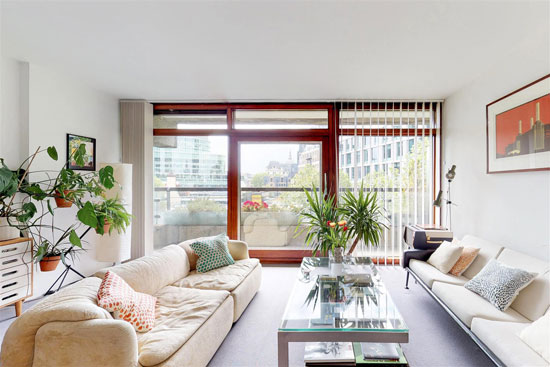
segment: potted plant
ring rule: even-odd
[[[341,205],[338,209],[338,213],[347,221],[347,226],[349,229],[349,234],[354,240],[348,254],[351,255],[361,239],[367,245],[377,246],[383,229],[388,227],[385,223],[387,219],[382,208],[379,204],[378,198],[376,192],[365,192],[362,183],[359,192],[356,196],[349,189],[344,193],[341,199]]]
[[[295,238],[306,232],[305,242],[306,246],[312,247],[314,256],[318,251],[323,256],[327,256],[328,252],[332,249],[332,245],[331,241],[328,237],[330,232],[330,226],[326,226],[328,222],[338,222],[336,203],[336,198],[334,194],[330,194],[325,190],[318,189],[314,184],[310,193],[306,188],[304,190],[309,206],[301,210],[298,217],[298,224],[295,231]]]
[[[61,260],[65,265],[65,258],[69,255],[74,255],[75,249],[83,249],[81,240],[92,227],[101,235],[113,229],[103,227],[106,223],[111,225],[119,231],[124,231],[129,224],[131,216],[125,209],[119,199],[104,199],[105,190],[113,188],[116,182],[113,175],[114,171],[110,165],[99,170],[82,174],[69,169],[67,162],[54,178],[50,178],[51,171],[37,171],[32,174],[44,173],[45,178],[30,183],[25,179],[36,156],[46,150],[52,160],[57,160],[58,156],[55,147],[50,147],[44,150],[38,148],[36,152],[24,161],[17,172],[24,172],[20,175],[15,174],[2,164],[0,171],[0,213],[16,219],[8,222],[11,227],[24,231],[34,240],[34,262],[39,263],[42,271],[50,271],[55,269]],[[89,220],[80,220],[81,216],[77,216],[79,221],[65,229],[58,227],[55,223],[55,209],[50,202],[52,198],[56,201],[61,198],[70,201],[71,205],[76,205],[80,212],[85,206],[87,211],[92,205],[92,213],[98,212],[94,225],[89,225]],[[71,157],[82,165],[85,152],[85,147],[83,143],[79,148],[74,151]],[[20,193],[22,198],[18,203],[14,202],[15,193]],[[82,226],[87,227],[81,235],[77,234],[76,230]],[[84,196],[96,202],[95,206],[89,201],[83,202]],[[99,226],[97,216],[103,225]]]
[[[82,249],[82,245],[80,239],[76,234],[74,226],[72,226],[63,232],[61,236],[53,243],[39,235],[42,241],[35,247],[35,252],[34,256],[35,262],[39,263],[40,268],[42,272],[54,271],[57,267],[60,261],[64,263],[67,256],[73,256],[75,252],[73,246]]]
[[[116,229],[118,233],[122,233],[129,225],[132,217],[126,210],[118,198],[113,199],[104,199],[98,203],[86,202],[78,212],[77,216],[80,221],[90,227],[95,229],[96,233],[102,235],[105,233],[110,233]]]

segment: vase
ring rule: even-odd
[[[335,263],[340,264],[343,262],[344,256],[344,248],[342,247],[336,247],[332,253],[332,262]]]
[[[0,241],[15,239],[20,237],[20,231],[18,228],[10,226],[6,217],[0,217]],[[16,222],[15,218],[13,218],[10,220],[12,224],[16,224]]]

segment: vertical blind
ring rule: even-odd
[[[439,188],[440,120],[441,102],[402,102],[358,101],[360,102],[338,102],[336,106],[339,113],[339,174],[340,194],[347,190],[353,190],[356,194],[363,184],[363,190],[377,193],[381,205],[385,210],[387,227],[384,231],[379,244],[376,248],[360,242],[355,254],[376,257],[385,264],[394,263],[393,259],[398,259],[404,250],[403,235],[404,227],[409,224],[439,224],[439,213],[433,205],[434,194]]]

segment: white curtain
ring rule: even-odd
[[[391,259],[399,259],[404,249],[403,239],[403,227],[408,224],[439,224],[439,212],[433,207],[434,193],[439,190],[440,130],[440,117],[441,103],[437,101],[409,102],[400,101],[357,101],[336,103],[336,108],[339,112],[339,139],[340,193],[347,189],[359,192],[362,182],[366,191],[377,192],[380,203],[386,211],[388,229],[384,231],[379,246],[375,248],[360,243],[355,253],[375,257],[384,263],[392,263]]]

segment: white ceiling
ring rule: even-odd
[[[130,2],[82,2],[2,2],[2,50],[5,55],[43,65],[72,76],[121,98],[144,98],[150,100],[318,100],[365,98],[384,99],[445,98],[514,52],[518,45],[534,34],[545,33],[550,42],[550,6],[548,1],[525,1],[449,1],[287,2],[254,1],[250,2]]]

